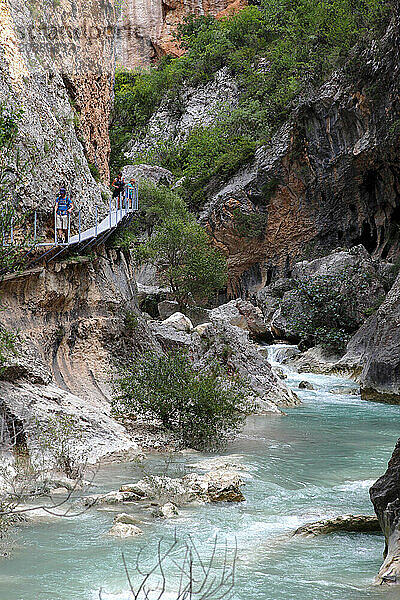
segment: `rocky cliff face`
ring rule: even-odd
[[[181,89],[179,93],[179,101],[165,98],[159,107],[151,117],[148,123],[145,137],[141,132],[137,139],[133,139],[125,155],[129,158],[136,158],[137,154],[142,153],[161,142],[172,140],[176,143],[184,141],[193,128],[212,125],[218,117],[222,109],[226,111],[236,107],[239,99],[239,90],[238,85],[234,79],[229,73],[227,68],[223,68],[214,75],[213,79],[203,86],[194,87],[188,86]]]
[[[108,121],[110,108],[114,61],[114,34],[115,18],[112,0],[99,3],[92,0],[62,0],[56,3],[46,0],[41,3],[22,0],[10,0],[2,3],[0,10],[0,100],[8,106],[22,108],[23,112],[20,130],[20,145],[28,166],[21,198],[23,208],[38,207],[43,216],[52,206],[57,188],[63,184],[67,186],[77,203],[85,206],[87,212],[93,212],[93,205],[101,203],[101,193],[88,168],[88,160],[99,169],[104,181],[108,180],[108,160],[109,154]]]
[[[399,226],[400,222],[399,118],[400,108],[398,91],[400,86],[399,19],[390,26],[385,37],[364,53],[354,56],[346,67],[336,74],[315,93],[309,93],[300,100],[290,119],[273,138],[270,144],[257,150],[254,162],[244,167],[228,182],[220,187],[210,186],[210,199],[202,213],[216,245],[228,256],[233,291],[237,293],[261,287],[279,274],[289,274],[295,259],[317,257],[338,246],[347,247],[361,243],[373,254],[386,258],[396,257],[400,250]],[[235,226],[234,209],[249,215],[263,215],[266,221],[265,231],[260,237],[241,237]]]
[[[399,161],[400,107],[398,90],[400,86],[399,18],[392,22],[384,38],[364,51],[356,51],[342,70],[334,73],[320,89],[308,89],[298,101],[289,118],[267,145],[258,149],[254,160],[241,168],[229,181],[212,180],[206,190],[201,217],[215,243],[227,256],[231,278],[230,289],[233,296],[259,289],[279,276],[290,275],[293,264],[298,260],[314,258],[326,254],[338,246],[347,247],[362,244],[372,254],[388,260],[399,255],[400,249],[400,180]],[[240,90],[224,69],[217,74],[215,80],[197,88],[183,90],[178,104],[165,101],[151,118],[145,143],[147,148],[157,139],[182,140],[195,125],[207,125],[215,113],[218,97],[230,107],[237,105]],[[258,225],[247,236],[238,225],[237,213],[242,213],[249,224],[253,220]],[[135,140],[129,153],[134,155],[143,148]]]
[[[182,23],[185,16],[192,14],[209,14],[222,17],[226,14],[239,10],[247,4],[246,0],[192,0],[158,0],[150,2],[146,0],[127,0],[122,7],[118,23],[117,46],[117,54],[118,62],[129,69],[140,66],[148,66],[155,60],[163,55],[168,54],[179,57],[183,53],[174,37],[178,24]]]
[[[33,418],[44,422],[53,414],[67,414],[77,418],[84,428],[87,452],[92,460],[117,450],[128,449],[135,446],[122,427],[110,417],[110,382],[115,361],[124,360],[128,354],[157,346],[138,313],[135,284],[129,258],[120,253],[103,249],[94,260],[87,258],[40,267],[19,277],[9,278],[2,283],[2,301],[4,309],[1,313],[1,324],[10,329],[22,332],[17,356],[10,361],[2,375],[0,386],[1,411],[8,422],[21,424],[21,429],[26,431],[28,447],[35,443],[35,431],[31,425]]]
[[[362,388],[362,395],[364,399],[378,400],[395,403],[400,403],[400,274],[383,303],[375,313],[368,319],[350,341],[344,361],[359,363],[362,369],[360,380]]]
[[[399,439],[389,462],[386,473],[370,488],[370,496],[381,527],[385,536],[385,543],[384,560],[376,580],[377,585],[400,584],[400,511],[400,439]]]

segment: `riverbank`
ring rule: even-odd
[[[130,600],[121,559],[122,550],[133,570],[138,549],[143,550],[143,559],[148,565],[154,560],[158,538],[172,540],[175,530],[181,539],[190,532],[202,556],[209,555],[216,534],[232,547],[236,537],[238,545],[237,578],[234,597],[238,600],[322,600],[394,599],[397,591],[373,588],[372,581],[380,567],[383,544],[382,535],[336,534],[310,539],[290,539],[291,532],[304,523],[341,514],[374,514],[368,496],[368,488],[384,469],[398,435],[399,407],[363,402],[358,395],[336,393],[355,383],[334,377],[294,372],[283,366],[288,377],[285,381],[302,398],[303,406],[286,410],[286,417],[257,415],[249,418],[245,429],[222,455],[242,464],[246,502],[236,505],[219,504],[182,507],[178,518],[158,521],[144,508],[140,509],[142,535],[130,540],[115,540],[105,536],[116,512],[105,510],[90,510],[75,518],[20,528],[19,542],[12,557],[1,564],[0,597],[10,600],[94,600],[102,586],[104,600]],[[103,466],[96,479],[97,491],[114,489],[142,475],[135,462]],[[198,453],[178,455],[169,465],[169,475],[179,475],[208,456]],[[147,461],[147,468],[156,473],[165,472],[166,464],[162,455],[152,455]],[[315,390],[298,390],[300,380],[308,380]]]

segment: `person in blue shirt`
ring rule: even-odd
[[[57,197],[55,205],[55,213],[56,223],[57,237],[58,241],[63,242],[67,242],[68,233],[68,229],[70,216],[73,209],[73,204],[71,200],[66,193],[66,189],[61,187],[60,191],[60,195]]]
[[[134,178],[131,178],[128,183],[126,190],[126,195],[127,207],[131,210],[134,206],[133,207],[135,196],[135,192],[136,182]]]

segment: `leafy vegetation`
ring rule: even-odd
[[[154,353],[147,353],[141,357],[135,357],[128,365],[124,366],[123,371],[116,383],[114,403],[114,411],[123,414],[138,414],[159,419],[164,427],[176,434],[183,445],[201,449],[208,449],[218,447],[235,431],[241,426],[248,408],[245,388],[238,378],[227,376],[222,368],[216,363],[200,370],[195,368],[186,353],[180,351],[159,356]]]
[[[177,37],[186,52],[181,58],[164,57],[154,69],[141,73],[132,73],[121,69],[116,73],[115,102],[111,126],[112,150],[112,168],[116,171],[124,160],[123,151],[133,132],[140,138],[151,115],[163,98],[172,99],[179,106],[179,91],[184,84],[194,86],[211,80],[218,69],[225,68],[234,76],[240,88],[238,105],[233,109],[221,109],[221,114],[216,116],[213,126],[195,128],[179,146],[163,141],[143,158],[171,169],[179,176],[184,176],[182,191],[187,199],[196,206],[202,201],[208,181],[215,176],[225,178],[253,156],[256,148],[267,141],[287,115],[292,102],[305,85],[318,84],[334,69],[345,62],[351,49],[357,44],[361,47],[386,21],[388,10],[384,0],[262,0],[261,7],[249,6],[235,14],[224,19],[216,19],[210,16],[188,17],[179,29]]]
[[[169,286],[175,299],[183,309],[191,297],[198,303],[205,303],[212,293],[224,287],[227,281],[226,259],[221,253],[210,247],[209,239],[204,229],[188,214],[186,218],[175,217],[167,220],[157,228],[154,235],[144,247],[143,251],[152,262],[157,266],[161,282]]]
[[[67,414],[59,414],[44,422],[37,420],[35,424],[35,428],[37,433],[37,442],[42,458],[45,463],[48,455],[54,460],[55,466],[61,470],[66,476],[73,479],[77,479],[81,478],[83,471],[84,456],[81,449],[83,434],[83,428],[75,417]]]
[[[267,222],[267,214],[258,212],[246,213],[238,208],[233,211],[235,227],[241,236],[251,238],[258,237],[262,237],[265,233]]]
[[[164,186],[158,186],[144,181],[140,188],[140,213],[135,221],[128,227],[117,233],[109,243],[114,246],[133,249],[137,264],[149,261],[158,267],[160,282],[170,287],[175,298],[183,308],[191,297],[201,303],[207,301],[210,295],[225,286],[227,279],[226,259],[221,253],[211,247],[207,233],[190,212],[181,197]],[[150,236],[147,241],[137,245],[139,235],[145,233]]]

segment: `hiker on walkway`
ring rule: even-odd
[[[135,196],[136,182],[134,178],[131,178],[128,183],[126,190],[126,194],[127,206],[128,209],[132,209],[135,200]]]
[[[60,188],[60,195],[57,197],[55,205],[55,214],[57,238],[56,241],[64,243],[68,241],[68,237],[69,223],[71,213],[73,209],[73,204],[71,200],[67,194],[65,188]]]
[[[112,181],[112,186],[114,189],[112,194],[113,198],[117,198],[117,204],[116,208],[119,209],[120,207],[121,200],[121,196],[124,190],[125,184],[123,177],[121,172],[119,172],[116,178]]]

